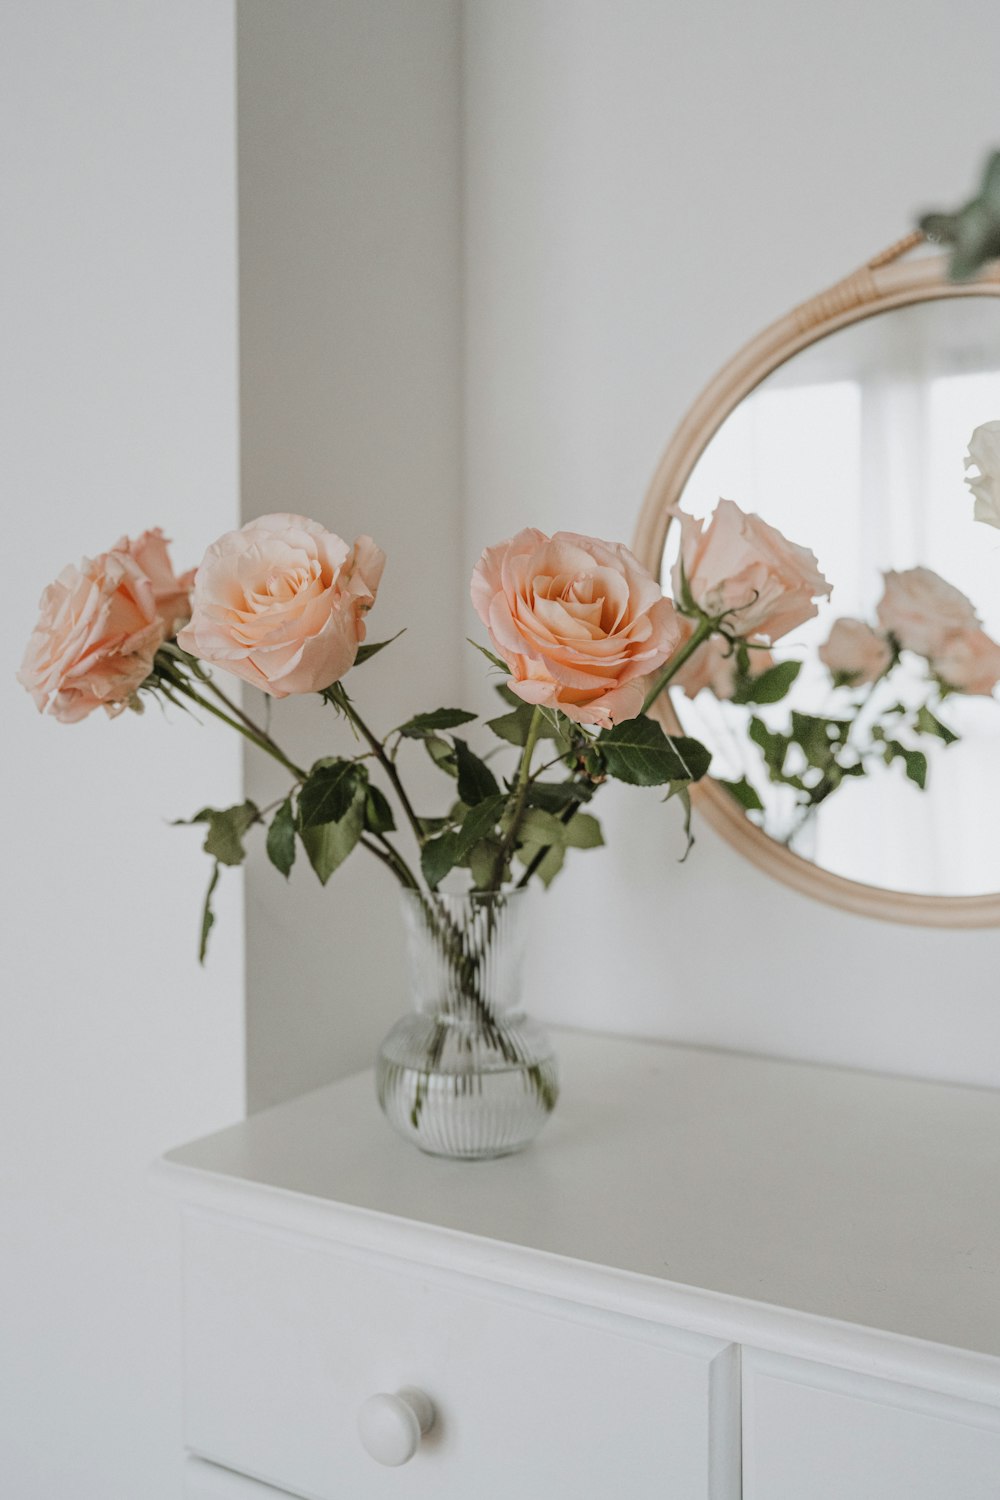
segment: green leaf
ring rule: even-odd
[[[740,677],[731,699],[734,704],[774,704],[785,697],[801,671],[802,662],[786,661],[777,664],[756,676]]]
[[[724,788],[744,809],[751,811],[764,811],[764,805],[758,793],[745,776],[738,781],[729,781],[719,778],[716,783]]]
[[[359,790],[367,781],[367,772],[363,766],[351,760],[336,760],[331,763],[318,763],[311,771],[299,794],[299,822],[303,830],[340,821],[351,806]]]
[[[684,863],[696,841],[692,831],[692,803],[690,791],[690,783],[686,781],[681,781],[670,784],[664,800],[669,801],[676,797],[681,803],[684,809],[684,818],[683,829],[686,841],[684,852],[680,857],[679,863]]]
[[[300,837],[312,866],[321,883],[325,885],[332,874],[354,849],[363,832],[366,799],[362,791],[358,791],[354,801],[340,820],[300,829]]]
[[[487,721],[487,727],[500,738],[518,747],[522,747],[526,744],[533,712],[530,705],[525,704],[509,713]]]
[[[537,808],[529,808],[524,815],[518,830],[518,839],[523,844],[539,847],[565,846],[567,827],[560,819],[551,813]]]
[[[658,722],[643,713],[636,717],[601,733],[596,742],[610,775],[629,784],[642,786],[659,785],[672,781],[697,781],[707,772],[711,755],[699,741],[684,736],[674,737],[666,735]]]
[[[939,738],[946,744],[951,744],[957,742],[958,736],[944,724],[932,713],[927,705],[921,705],[916,716],[914,726],[915,732],[933,735]]]
[[[491,839],[482,839],[469,850],[467,857],[468,866],[476,889],[487,890],[491,888],[501,848],[499,841]]]
[[[563,841],[566,848],[588,849],[602,846],[604,842],[602,830],[597,818],[590,814],[577,812],[563,827]]]
[[[458,790],[460,799],[471,807],[482,801],[499,793],[499,786],[493,774],[482,760],[473,753],[461,738],[453,737],[457,764]]]
[[[592,798],[596,789],[593,784],[585,781],[568,780],[558,783],[536,781],[529,784],[526,799],[528,805],[539,807],[551,812],[561,812],[568,806],[588,801]]]
[[[201,924],[198,957],[199,964],[203,965],[206,958],[209,935],[215,921],[215,916],[212,907],[212,898],[220,876],[220,864],[215,861],[204,901]]]
[[[275,813],[267,832],[266,845],[267,854],[272,864],[287,878],[293,866],[295,857],[295,820],[290,796],[280,806]]]
[[[506,676],[510,676],[510,668],[507,663],[479,643],[470,638],[467,638],[468,643],[481,653],[492,665],[502,671]]]
[[[565,849],[556,845],[550,847],[535,873],[547,889],[561,870],[565,861]]]
[[[359,646],[354,666],[362,665],[397,640],[405,631],[405,627],[390,638],[377,643],[363,644]]]
[[[506,797],[498,793],[495,796],[485,799],[467,812],[458,831],[458,841],[459,857],[463,858],[473,844],[492,834],[506,804]]]
[[[440,882],[458,862],[460,857],[458,835],[454,830],[450,830],[426,842],[421,851],[421,866],[424,877],[431,889],[436,889]]]
[[[396,827],[391,804],[379,788],[369,784],[366,791],[365,812],[365,829],[376,834],[392,833]]]
[[[906,776],[922,790],[926,787],[928,764],[926,755],[922,751],[916,750],[904,750],[903,754]]]
[[[404,738],[423,738],[434,731],[451,729],[473,721],[477,718],[476,714],[460,709],[441,708],[437,710],[415,715],[396,731]]]
[[[259,817],[258,809],[253,802],[248,802],[223,810],[212,810],[209,816],[209,830],[204,843],[204,850],[222,865],[240,865],[245,857],[243,837],[249,828]]]
[[[455,750],[450,742],[441,737],[434,734],[430,734],[422,740],[433,762],[442,770],[454,777],[458,775],[458,768]]]

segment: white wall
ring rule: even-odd
[[[0,1491],[15,1500],[174,1500],[180,1483],[177,1209],[147,1184],[148,1164],[171,1145],[239,1118],[243,1108],[242,933],[239,880],[227,880],[209,967],[195,963],[199,906],[208,868],[196,832],[169,828],[166,819],[239,798],[239,750],[222,732],[150,713],[68,727],[40,717],[14,679],[42,587],[67,563],[157,523],[175,539],[175,559],[187,565],[236,517],[236,326],[232,4],[223,0],[24,0],[5,6],[0,54],[0,135],[3,139],[0,388],[0,476],[5,530],[0,683],[3,695],[3,1006],[0,1069]]]
[[[465,7],[466,573],[479,549],[528,523],[629,539],[656,460],[686,408],[716,369],[758,329],[907,231],[917,210],[962,199],[998,129],[988,67],[1000,48],[1000,14],[988,0],[892,7],[859,2],[670,5],[643,0],[470,0]],[[884,925],[822,907],[768,880],[704,828],[684,869],[677,815],[649,794],[610,794],[609,850],[578,856],[545,901],[545,938],[535,946],[533,1001],[538,1011],[567,1023],[984,1083],[1000,1084],[1000,1011],[993,977],[1000,962],[1000,932],[926,932]],[[803,541],[808,542],[808,475],[803,475]],[[477,662],[468,662],[469,691],[482,680]]]
[[[459,6],[456,0],[348,0],[304,6],[240,0],[238,42],[243,517],[284,509],[309,514],[349,540],[367,531],[389,555],[380,595],[368,622],[369,640],[382,640],[406,625],[407,635],[349,681],[362,713],[383,731],[416,711],[454,699],[462,650],[459,535],[461,415],[459,373],[461,333]],[[323,890],[301,857],[287,887],[258,849],[248,869],[248,1088],[254,1109],[370,1064],[380,1037],[407,1007],[395,881],[360,850]],[[305,762],[353,745],[331,710],[312,699],[275,705],[271,730]],[[247,757],[247,791],[263,804],[281,793],[282,777],[253,753]]]

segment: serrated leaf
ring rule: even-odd
[[[332,874],[344,861],[357,845],[363,830],[366,798],[362,792],[357,792],[354,801],[340,820],[300,829],[300,837],[312,866],[321,883],[325,885]]]
[[[367,772],[363,766],[351,760],[336,760],[331,763],[319,763],[312,769],[299,794],[299,823],[303,830],[338,822],[343,818],[354,801],[359,789],[367,782]]]
[[[293,866],[295,857],[295,820],[290,796],[280,806],[275,813],[268,829],[266,841],[266,851],[271,862],[287,879]]]
[[[248,801],[227,809],[208,811],[209,830],[203,845],[204,850],[221,864],[233,866],[241,864],[245,857],[243,838],[248,829],[259,817],[258,809],[253,802]]]
[[[578,812],[567,823],[563,824],[563,841],[566,848],[574,848],[584,850],[603,846],[604,842],[602,829],[597,818],[590,814]]]
[[[458,790],[461,800],[471,807],[487,798],[495,796],[499,793],[499,786],[493,774],[482,760],[472,752],[464,740],[454,736],[454,743],[457,766]]]
[[[733,693],[731,701],[735,704],[772,704],[782,700],[787,694],[799,675],[803,663],[794,661],[786,661],[775,665],[756,676],[747,676],[740,679]]]
[[[729,781],[719,778],[716,783],[724,788],[743,808],[749,811],[764,811],[764,805],[757,791],[745,776],[737,781]]]
[[[396,731],[404,738],[422,738],[433,732],[452,729],[473,721],[477,718],[477,714],[460,709],[441,708],[430,712],[415,715]]]
[[[500,738],[518,747],[523,747],[527,741],[532,715],[532,711],[530,705],[523,705],[509,713],[487,721],[487,727]]]
[[[459,853],[462,858],[473,845],[492,833],[506,804],[506,797],[499,793],[492,797],[485,799],[467,812],[457,833]]]
[[[483,655],[492,665],[500,670],[506,675],[510,676],[510,668],[507,663],[479,643],[471,638],[467,638],[468,643]]]
[[[643,713],[636,717],[601,733],[596,742],[610,775],[629,784],[644,786],[659,785],[674,781],[698,781],[708,770],[711,755],[699,741],[683,736],[671,737],[666,735],[658,722]]]
[[[690,791],[690,782],[682,781],[670,784],[664,801],[669,801],[676,798],[680,801],[684,810],[683,830],[685,835],[685,849],[678,862],[684,864],[696,842],[692,830],[692,801]]]
[[[570,780],[559,783],[536,781],[529,784],[525,802],[530,806],[536,806],[552,812],[561,812],[568,806],[589,801],[593,796],[596,789],[592,783]]]
[[[380,642],[360,645],[355,659],[354,666],[362,665],[397,640],[405,631],[405,626],[392,637]]]
[[[215,916],[212,907],[212,898],[220,876],[220,864],[216,862],[213,868],[203,905],[199,944],[198,958],[199,964],[204,964],[210,932],[215,922]]]

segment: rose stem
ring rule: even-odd
[[[522,820],[529,783],[531,761],[541,730],[544,716],[541,707],[535,705],[521,757],[515,789],[506,830],[502,839],[494,865],[492,885],[495,890],[500,889],[505,867]]]
[[[646,713],[678,671],[690,658],[699,647],[715,632],[717,625],[715,621],[702,617],[692,635],[680,650],[674,655],[660,674],[647,694],[641,712]]]
[[[420,847],[425,843],[426,837],[403,786],[396,767],[386,753],[382,744],[360,716],[342,685],[338,683],[334,694],[335,700],[347,715],[366,741],[391,782],[401,806],[412,828]]]

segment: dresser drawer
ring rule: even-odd
[[[589,1500],[620,1495],[639,1500],[735,1500],[738,1493],[738,1356],[732,1346],[564,1302],[504,1292],[495,1287],[339,1250],[324,1241],[295,1237],[196,1214],[187,1216],[185,1235],[186,1441],[197,1454],[313,1500],[366,1500],[390,1496],[418,1500]],[[434,1403],[436,1423],[404,1470],[381,1467],[364,1449],[358,1433],[358,1412],[368,1396],[409,1386],[421,1389]]]
[[[183,1500],[295,1500],[295,1497],[230,1470],[191,1457],[185,1464]]]
[[[744,1500],[997,1500],[1000,1495],[1000,1408],[794,1359],[743,1350]]]

